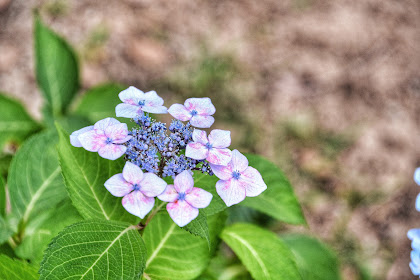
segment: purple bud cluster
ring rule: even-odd
[[[178,120],[173,120],[170,125],[168,130],[165,123],[159,122],[153,119],[147,114],[133,119],[138,126],[129,131],[129,135],[133,137],[126,143],[127,149],[125,155],[127,160],[135,164],[144,170],[164,177],[172,176],[173,177],[179,174],[185,170],[199,170],[203,173],[214,175],[207,161],[203,160],[198,160],[186,157],[180,150],[184,150],[187,144],[193,141],[192,137],[192,133],[194,129],[189,122],[185,124]]]

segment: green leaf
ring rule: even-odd
[[[10,227],[6,220],[0,214],[0,245],[4,243],[12,236],[14,232],[13,231]]]
[[[208,243],[209,249],[211,245],[210,242],[210,235],[206,217],[200,210],[200,212],[196,219],[195,219],[185,226],[182,228],[184,229],[190,233],[205,239]]]
[[[121,199],[111,195],[104,186],[105,181],[115,174],[122,172],[124,164],[122,159],[113,161],[102,158],[96,153],[90,152],[83,149],[74,147],[70,144],[69,135],[61,126],[57,124],[57,128],[59,135],[59,139],[58,150],[61,168],[67,189],[73,204],[83,217],[87,219],[92,218],[126,221],[132,223],[136,222],[138,218],[128,213],[123,207],[121,203]]]
[[[27,263],[23,261],[18,260],[14,260],[10,258],[5,255],[0,255],[0,279],[15,280],[38,280],[39,276],[36,268]]]
[[[337,257],[328,247],[316,239],[304,235],[296,234],[283,236],[283,240],[295,256],[297,265],[303,279],[308,280],[336,280],[340,279],[339,265]]]
[[[197,236],[192,235],[180,228],[174,223],[166,212],[159,212],[145,228],[143,236],[147,248],[148,256],[146,263],[145,278],[156,279],[193,279],[199,275],[205,268],[209,260],[211,253],[208,248],[207,242],[203,239]],[[209,223],[209,228],[213,228],[210,233],[211,240],[213,243],[220,229],[212,227],[217,221],[212,220],[212,224]]]
[[[40,269],[41,279],[56,279],[58,280],[71,278],[78,279],[139,279],[144,269],[146,253],[145,245],[138,231],[136,226],[121,222],[100,220],[88,220],[71,225],[66,228],[56,237],[53,240],[46,251]]]
[[[2,175],[0,173],[0,216],[5,216],[6,210],[6,184],[5,180],[4,180]]]
[[[117,84],[105,84],[93,88],[87,91],[83,96],[75,110],[75,113],[88,119],[93,122],[96,122],[102,119],[109,117],[115,116],[115,107],[120,103],[122,103],[118,96],[119,93],[127,87]]]
[[[84,117],[71,115],[59,118],[55,121],[61,126],[62,126],[65,131],[70,134],[75,131],[80,129],[84,127],[92,125],[92,123]]]
[[[8,176],[8,190],[9,192],[12,212],[16,218],[21,220],[24,226],[31,218],[48,209],[52,209],[67,196],[61,175],[55,145],[57,142],[57,134],[53,131],[48,131],[34,136],[24,143],[12,160]]]
[[[5,144],[12,141],[15,142],[20,143],[28,137],[39,129],[39,125],[30,117],[22,105],[18,102],[3,95],[3,93],[0,93],[0,151],[2,150]]]
[[[293,255],[285,244],[274,233],[250,224],[236,224],[224,229],[221,235],[222,240],[226,242],[229,246],[236,254],[252,275],[254,279],[269,280],[288,280],[301,279],[300,275],[295,262]]]
[[[257,155],[247,154],[246,156],[249,161],[249,165],[257,169],[261,174],[268,188],[263,193],[256,197],[247,197],[240,205],[250,207],[260,211],[276,219],[293,224],[305,224],[306,222],[299,203],[287,178],[277,166],[262,157]]]
[[[216,190],[215,186],[218,180],[219,180],[215,175],[211,176],[204,174],[199,171],[194,171],[194,176],[193,174],[194,182],[194,186],[200,188],[201,188],[209,192],[213,195],[212,201],[211,201],[210,205],[202,210],[204,214],[208,216],[211,215],[215,214],[226,209],[227,207],[226,205],[217,193]]]
[[[47,246],[56,235],[67,226],[74,223],[82,220],[82,218],[77,211],[72,205],[70,199],[66,198],[60,205],[55,208],[45,212],[41,213],[36,217],[30,220],[25,229],[23,238],[20,244],[15,251],[18,256],[23,259],[27,259],[34,263],[40,263],[43,257],[43,253],[47,247]]]
[[[68,106],[79,88],[79,77],[77,60],[74,52],[64,39],[59,36],[43,24],[38,15],[35,18],[35,30],[34,34],[36,69],[36,75],[38,84],[44,96],[48,103],[47,108],[55,118],[65,112]]]

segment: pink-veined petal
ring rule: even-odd
[[[134,191],[122,198],[122,204],[125,209],[130,213],[143,219],[150,211],[153,207],[155,202],[155,199],[150,197],[145,196],[139,191]]]
[[[228,165],[231,160],[232,156],[232,154],[230,150],[226,148],[222,149],[213,148],[211,149],[210,149],[207,157],[206,160],[210,163],[217,165],[222,165],[224,166]]]
[[[246,196],[246,191],[244,187],[239,184],[237,180],[233,179],[227,180],[229,181],[219,180],[216,184],[216,188],[217,192],[222,199],[226,204],[229,207],[240,202],[244,200]]]
[[[200,143],[204,145],[206,145],[209,141],[207,137],[207,135],[205,131],[204,130],[194,129],[193,133],[192,134],[192,138],[194,142]]]
[[[263,180],[261,175],[260,174],[255,168],[251,167],[247,167],[241,174],[238,181],[246,190],[246,196],[253,197],[257,196],[267,189],[267,186]]]
[[[191,114],[183,105],[179,104],[172,104],[168,110],[168,113],[174,117],[175,118],[182,121],[187,121],[191,119]]]
[[[142,106],[142,110],[145,112],[147,112],[155,114],[166,114],[168,112],[166,107],[164,106]]]
[[[210,131],[210,133],[208,138],[209,140],[210,145],[211,144],[213,148],[226,148],[230,146],[231,142],[231,132],[229,131],[217,129]]]
[[[127,147],[122,145],[111,144],[107,144],[99,149],[98,154],[102,157],[110,160],[114,160],[117,159],[123,155],[126,151]]]
[[[108,138],[112,139],[115,144],[116,142],[116,141],[125,139],[128,135],[128,131],[127,124],[123,123],[121,123],[119,124],[113,125],[106,128],[105,130],[105,134]]]
[[[163,179],[159,178],[156,174],[150,173],[146,173],[143,175],[143,179],[140,183],[140,191],[145,195],[149,197],[155,197],[161,194],[165,189],[167,184]]]
[[[129,135],[128,134],[125,138],[115,139],[113,141],[114,144],[120,144],[125,143],[131,139],[133,137]]]
[[[190,205],[196,208],[203,208],[207,207],[210,203],[212,199],[212,194],[202,189],[194,187],[190,192],[186,194],[185,199]]]
[[[173,202],[177,200],[178,198],[178,193],[174,187],[174,185],[167,185],[163,193],[159,195],[158,194],[158,199],[159,199],[166,202]]]
[[[124,90],[119,93],[119,97],[121,101],[127,104],[138,105],[139,100],[143,100],[145,95],[143,91],[140,90],[133,86],[130,86],[130,87]]]
[[[237,150],[236,149],[232,151],[232,159],[230,164],[232,165],[232,170],[241,172],[245,170],[248,166],[248,161],[246,157]]]
[[[232,171],[231,165],[224,166],[220,165],[215,165],[210,163],[210,166],[213,172],[216,176],[217,177],[222,180],[228,180],[232,178],[232,174],[233,170]]]
[[[122,103],[117,105],[115,110],[116,114],[117,117],[132,118],[134,118],[142,114],[142,110],[140,107],[140,106]]]
[[[144,96],[145,105],[154,107],[161,106],[164,104],[164,100],[160,97],[159,97],[155,91],[148,91],[150,92],[146,92]]]
[[[205,159],[208,155],[209,151],[203,144],[199,143],[191,142],[193,143],[188,143],[186,147],[185,156],[191,158],[199,160]]]
[[[174,186],[178,193],[187,193],[191,191],[194,185],[194,181],[192,176],[188,170],[184,170],[184,171],[177,175],[174,180]]]
[[[85,127],[76,131],[73,132],[70,136],[70,143],[75,147],[82,147],[82,145],[79,140],[78,137],[79,135],[92,130],[94,129],[94,128],[93,124],[92,126]]]
[[[200,211],[196,208],[195,208],[190,205],[185,201],[183,201],[177,200],[177,201],[170,203],[167,204],[167,210],[169,214],[172,219],[178,226],[182,227],[186,225],[198,216],[199,212]]]
[[[95,123],[94,125],[94,129],[96,130],[100,130],[105,131],[105,129],[109,126],[115,125],[120,123],[119,121],[113,118],[108,118],[101,120]]]
[[[212,115],[214,114],[216,110],[213,104],[212,103],[210,98],[206,97],[202,98],[190,98],[185,101],[184,105],[189,111],[196,110],[198,114],[203,115]]]
[[[209,128],[214,122],[214,118],[211,116],[200,115],[196,115],[191,118],[190,122],[192,126],[200,128]]]
[[[101,148],[105,146],[106,144],[107,137],[103,134],[98,134],[96,130],[92,130],[87,132],[83,133],[78,136],[78,139],[84,149],[85,149],[92,152],[96,152]]]
[[[104,185],[106,188],[113,196],[120,197],[124,196],[130,193],[133,189],[133,185],[126,181],[121,173],[114,175],[106,181]]]
[[[139,166],[130,162],[126,162],[124,167],[123,170],[122,174],[125,180],[133,185],[138,184],[138,186],[143,179],[144,177],[144,175],[142,171]]]

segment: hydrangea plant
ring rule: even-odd
[[[267,221],[305,226],[305,220],[300,206],[286,177],[277,166],[261,156],[243,153],[231,148],[231,132],[219,129],[205,130],[213,126],[216,109],[209,98],[188,98],[183,104],[174,104],[167,109],[155,91],[143,92],[136,88],[112,84],[98,85],[75,98],[79,89],[78,63],[72,48],[60,37],[44,25],[36,15],[34,34],[37,82],[45,102],[42,122],[35,122],[20,104],[6,95],[0,95],[0,117],[5,124],[0,127],[0,147],[11,146],[18,150],[2,164],[0,180],[0,279],[16,280],[29,279],[286,279],[330,280],[339,279],[338,262],[334,253],[313,237],[292,233],[279,235],[262,226],[261,220],[248,216],[262,217]],[[174,119],[167,125],[157,120],[160,114],[170,114]],[[225,247],[230,247],[234,254],[226,253]]]

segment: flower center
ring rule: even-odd
[[[205,146],[208,150],[212,149],[212,143],[211,145],[208,141],[208,144],[207,142]]]
[[[235,171],[233,172],[232,173],[232,177],[237,180],[239,179],[241,175],[239,171]]]
[[[105,142],[107,144],[111,144],[113,141],[114,140],[108,137]]]
[[[138,184],[134,184],[133,187],[133,191],[139,191],[140,189],[140,185]]]
[[[144,106],[145,104],[145,100],[140,100],[138,103],[139,106]]]
[[[194,116],[198,114],[198,113],[195,109],[191,111],[191,115]]]
[[[182,200],[181,201],[185,200],[186,194],[182,192],[183,193],[179,193],[178,196],[178,200]]]

